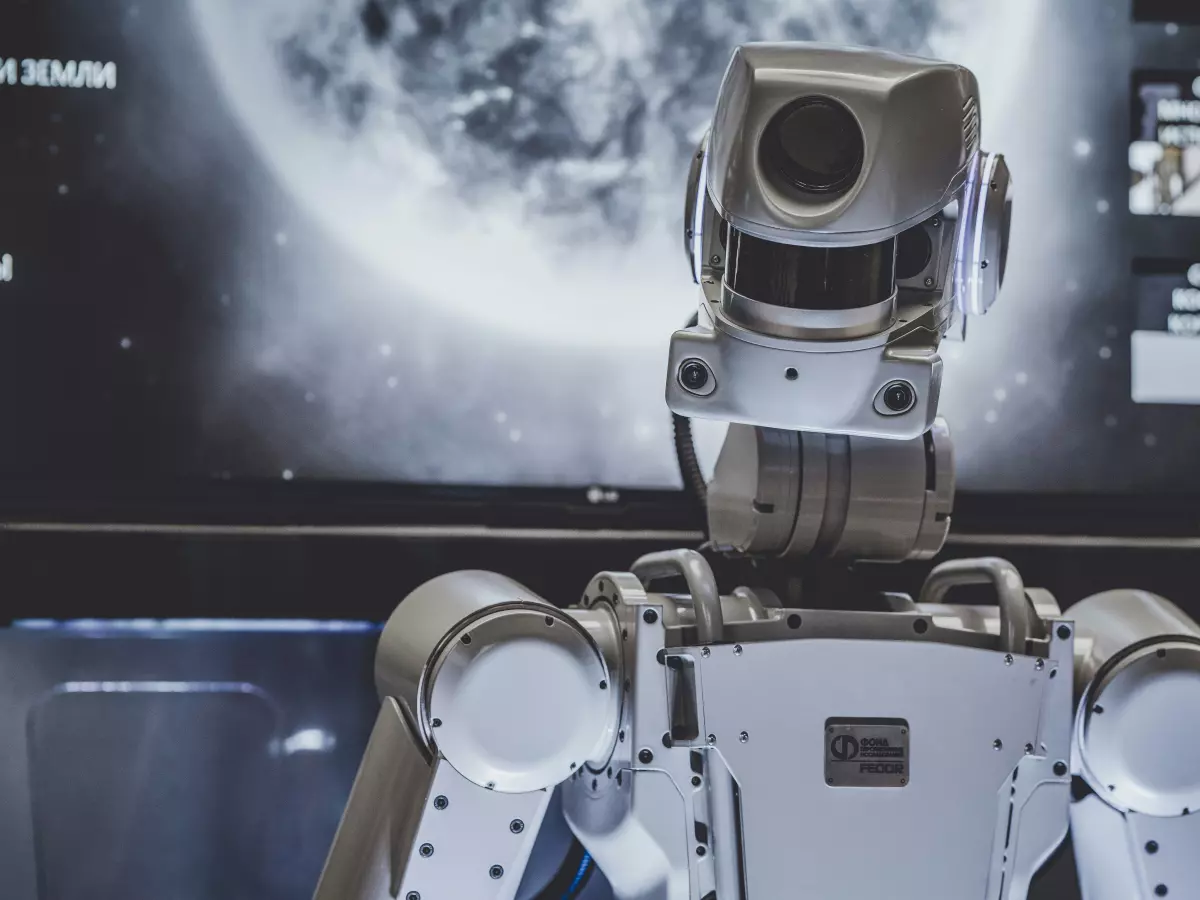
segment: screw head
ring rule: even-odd
[[[1057,637],[1063,641],[1071,637],[1071,631],[1069,627],[1065,625],[1059,625],[1056,631]]]
[[[515,819],[510,822],[510,831],[514,834],[519,834],[523,832],[524,828],[524,824],[522,820],[518,819]]]
[[[658,619],[658,613],[653,609],[646,609],[643,613],[642,617],[644,622],[648,624],[654,624]]]
[[[1038,657],[1035,662],[1034,667],[1036,671],[1042,671],[1045,665],[1044,660]]]
[[[924,280],[924,286],[928,288],[932,288],[935,284],[935,280],[931,277],[926,277]]]
[[[664,747],[670,749],[673,745],[673,740],[672,736],[670,732],[664,732],[662,736],[662,743]]]
[[[640,763],[647,765],[653,761],[654,757],[653,752],[648,748],[644,748],[639,751],[638,758]]]
[[[406,900],[420,900],[420,895],[417,891],[412,891],[407,893]]]
[[[693,787],[697,787],[701,786],[702,780],[699,775],[693,775],[691,779],[691,783]]]
[[[739,656],[743,654],[743,650],[742,645],[738,644],[733,647],[733,652],[735,656]]]
[[[503,867],[499,865],[493,865],[489,870],[489,874],[492,879],[500,879],[504,873]]]
[[[1156,896],[1161,897],[1165,897],[1168,893],[1168,889],[1166,885],[1159,883],[1155,888],[1155,892]]]
[[[1024,749],[1025,754],[1028,755],[1032,754],[1034,751],[1034,745],[1031,743],[1026,743]]]
[[[1006,654],[1004,658],[1004,662],[1006,666],[1011,666],[1014,662],[1014,658],[1012,654]]]
[[[721,261],[721,256],[713,254],[710,259],[710,263],[713,265],[718,265]]]
[[[437,728],[442,725],[442,721],[438,718],[433,718],[430,723],[432,728]]]
[[[704,857],[706,854],[706,848],[703,846],[697,846],[695,852],[698,857]]]
[[[999,751],[1003,749],[1003,744],[1001,739],[998,738],[993,741],[993,750]]]
[[[709,647],[704,647],[701,651],[701,655],[703,658],[707,658],[710,656],[711,652]]]
[[[1056,761],[1053,767],[1053,771],[1056,776],[1061,777],[1067,773],[1067,766],[1065,762],[1060,760],[1061,761]]]
[[[1156,841],[1150,840],[1145,845],[1145,851],[1149,854],[1154,854],[1158,852],[1159,846]]]
[[[931,226],[935,228],[940,227],[942,221],[940,217],[935,216],[931,221]]]
[[[443,810],[447,808],[449,804],[448,798],[443,795],[439,795],[434,798],[433,805],[436,810]]]
[[[707,735],[707,744],[712,745],[716,743],[716,735],[711,733]]]
[[[420,856],[427,858],[431,857],[434,853],[434,848],[432,844],[428,843],[423,843],[419,849]]]
[[[907,784],[907,778],[902,777],[899,781],[899,785],[903,786]]]
[[[747,743],[749,739],[748,732],[742,731],[739,736],[739,741],[742,743]]]

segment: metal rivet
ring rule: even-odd
[[[749,738],[748,732],[742,731],[739,736],[740,743],[744,743],[748,742]]]
[[[742,655],[743,651],[743,647],[739,644],[734,646],[733,651],[734,655],[738,656]]]
[[[704,658],[708,658],[711,652],[709,647],[704,647],[701,651],[701,656]]]
[[[711,745],[716,743],[716,738],[715,734],[707,734],[707,743]]]
[[[449,804],[447,796],[439,795],[433,801],[434,808],[437,810],[443,810],[447,808]]]
[[[1059,639],[1065,640],[1071,637],[1071,631],[1069,627],[1065,625],[1059,625],[1056,631],[1056,633]]]
[[[644,611],[642,618],[644,622],[648,624],[654,624],[658,619],[658,615],[656,611],[652,609],[648,609]]]
[[[524,824],[522,820],[518,819],[515,819],[510,822],[509,829],[514,834],[519,834],[523,832],[524,828]]]
[[[1032,754],[1034,751],[1034,745],[1031,743],[1026,743],[1024,749],[1025,754],[1028,755]]]
[[[993,746],[994,750],[999,751],[1003,748],[1003,744],[1001,739],[998,738],[993,741]]]
[[[1039,658],[1035,660],[1034,667],[1036,671],[1040,671],[1044,669],[1045,664],[1043,659]]]
[[[1067,773],[1067,766],[1065,762],[1060,760],[1061,761],[1056,761],[1053,767],[1053,771],[1056,776],[1061,777]]]
[[[489,871],[490,877],[493,879],[500,879],[504,873],[503,867],[499,865],[493,865]]]
[[[1012,654],[1006,654],[1004,658],[1004,662],[1006,666],[1010,666],[1014,663],[1014,658]]]
[[[1154,854],[1158,852],[1159,846],[1156,841],[1150,840],[1145,845],[1145,851],[1150,854]]]
[[[424,843],[419,847],[419,852],[422,857],[429,858],[434,854],[434,848],[432,844],[428,843]]]
[[[648,748],[643,748],[638,755],[639,762],[641,762],[644,766],[650,764],[653,760],[654,756],[652,751]]]

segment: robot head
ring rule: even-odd
[[[968,313],[984,314],[996,297],[1004,271],[1010,203],[1008,170],[1000,156],[979,152],[979,95],[973,74],[960,66],[877,51],[808,44],[750,44],[736,50],[723,82],[710,131],[693,160],[685,218],[686,244],[694,276],[705,291],[699,323],[674,337],[667,398],[674,412],[768,427],[897,438],[914,438],[932,426],[940,385],[939,340]]]

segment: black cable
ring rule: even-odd
[[[573,885],[578,890],[577,878],[587,852],[578,839],[573,839],[571,846],[558,870],[547,885],[536,896],[533,900],[563,900],[568,897]],[[585,876],[590,875],[591,866]]]
[[[672,412],[674,441],[678,466],[685,487],[702,506],[706,503],[707,485],[696,454],[690,420],[686,417]],[[694,313],[685,327],[694,327],[698,322],[698,313]]]

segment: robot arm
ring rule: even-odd
[[[1076,671],[1079,699],[1074,730],[1073,767],[1079,789],[1071,808],[1072,836],[1083,900],[1146,900],[1167,896],[1191,896],[1200,878],[1200,788],[1200,626],[1166,599],[1143,591],[1115,590],[1089,597],[1072,608],[1080,635]]]
[[[505,577],[485,572],[461,572],[435,579],[412,593],[392,616],[382,635],[376,661],[376,681],[383,704],[315,896],[317,900],[378,900],[453,897],[457,900],[513,899],[556,786],[585,767],[605,764],[617,739],[621,668],[615,624],[602,612],[565,613]]]

